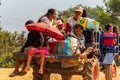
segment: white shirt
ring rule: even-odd
[[[51,22],[48,18],[48,17],[45,16],[41,18],[41,22],[43,22],[50,25],[51,27],[53,23],[53,19]]]
[[[79,46],[80,44],[83,48],[84,50],[85,48],[85,38],[83,34],[82,34],[80,38],[78,39],[74,33],[70,33],[72,34],[70,35],[76,38],[77,38],[77,42]]]
[[[77,22],[77,21],[74,20],[73,17],[70,17],[67,22],[71,28],[71,33],[73,33],[73,28]]]

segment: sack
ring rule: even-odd
[[[53,51],[53,54],[65,55],[69,55],[69,56],[74,54],[76,52],[77,46],[77,39],[73,37],[69,37],[64,40],[60,41],[59,41],[55,43],[54,42],[54,47],[52,53]]]

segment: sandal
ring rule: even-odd
[[[18,75],[21,76],[23,76],[28,73],[24,71],[21,71],[21,73],[20,71]]]
[[[43,70],[39,70],[38,72],[39,74],[43,74]]]
[[[13,77],[19,74],[19,72],[14,72],[10,74],[9,77]]]
[[[25,72],[30,70],[29,66],[28,68],[26,68],[21,72]]]

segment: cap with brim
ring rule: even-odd
[[[75,24],[75,25],[74,29],[78,27],[81,27],[79,28],[83,29],[83,26],[79,24]]]
[[[83,13],[83,8],[81,6],[77,6],[75,9],[75,11],[79,11],[79,12]]]

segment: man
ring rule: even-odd
[[[77,6],[75,9],[74,14],[74,16],[69,18],[66,25],[66,31],[65,29],[67,37],[70,33],[73,33],[73,28],[77,22],[78,19],[82,17],[83,12],[83,8],[81,6]]]

